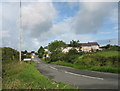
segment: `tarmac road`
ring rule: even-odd
[[[69,67],[57,65],[44,63],[45,62],[41,61],[38,57],[36,57],[33,59],[37,64],[37,69],[44,75],[53,80],[53,81],[66,83],[70,85],[74,86],[78,88],[85,89],[118,89],[118,74],[109,73],[99,72],[91,71],[76,69]]]

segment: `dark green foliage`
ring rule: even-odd
[[[35,53],[35,51],[31,51],[31,53]]]
[[[41,58],[43,57],[43,54],[42,53],[38,53],[38,57]]]
[[[44,54],[45,51],[43,47],[41,46],[38,50],[38,54],[39,58],[42,58]]]
[[[51,62],[59,61],[59,60],[73,63],[74,62],[74,58],[75,60],[78,56],[79,58],[79,54],[77,50],[75,49],[71,49],[68,53],[64,53],[60,50],[53,51],[50,56],[51,57],[45,60],[48,61],[48,59],[50,63]]]
[[[70,41],[70,42],[69,46],[72,47],[79,47],[81,50],[81,46],[78,39],[78,41],[77,41],[74,40]]]
[[[50,61],[52,62],[60,60],[63,60],[64,58],[64,53],[61,52],[61,50],[57,50],[55,51],[54,51],[51,53],[50,58],[51,60]]]
[[[22,51],[23,54],[27,54],[28,53],[26,49],[25,51]]]
[[[23,51],[22,52],[22,60],[25,58],[31,58],[31,56],[32,50],[31,52],[27,52],[27,50]],[[34,51],[33,52],[34,54]]]
[[[106,52],[100,52],[96,53],[86,54],[81,58],[76,58],[76,63],[81,65],[92,66],[90,67],[95,66],[100,66],[98,67],[103,66],[107,66],[118,67],[119,62],[120,63],[119,59],[120,61],[120,56],[118,56],[116,51],[108,51]],[[104,55],[107,53],[108,53],[108,55]]]
[[[104,50],[111,50],[116,51],[120,51],[120,46],[115,45],[111,45],[109,44],[105,46],[100,47]]]
[[[79,57],[79,52],[75,49],[71,49],[71,51],[70,49],[68,53],[66,53],[64,60],[64,61],[73,63],[75,59]]]
[[[0,48],[2,51],[2,62],[5,63],[13,61],[18,61],[19,59],[19,52],[16,50],[9,47],[2,47],[4,48]]]
[[[51,52],[58,50],[61,50],[61,47],[64,47],[62,48],[66,47],[66,43],[65,42],[56,40],[56,41],[49,43],[48,48]]]
[[[44,48],[42,46],[38,49],[38,53],[44,53]]]

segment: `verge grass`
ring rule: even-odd
[[[51,81],[51,80],[41,74],[35,67],[36,64],[34,62],[30,63],[18,62],[11,62],[13,63],[6,64],[4,65],[3,72],[3,81],[2,88],[5,89],[77,89],[73,87],[63,83],[59,82],[59,83]]]
[[[52,62],[46,61],[43,59],[41,60],[47,63],[55,64],[60,65],[71,67],[79,69],[82,69],[96,71],[103,72],[116,73],[120,73],[120,67],[118,67],[119,61],[119,54],[120,52],[116,51],[112,51],[108,50],[110,51],[101,51],[93,53],[90,53],[84,54],[75,59],[73,63],[63,61],[59,60],[60,61]],[[101,64],[104,64],[104,63],[106,64],[101,66]],[[103,61],[107,61],[103,63],[102,63]],[[113,61],[114,63],[114,64],[112,63]]]
[[[115,73],[120,73],[120,68],[113,67],[107,66],[100,66],[102,67],[94,66],[87,66],[76,64],[69,63],[61,61],[55,61],[57,62],[52,62],[52,64],[55,64],[65,66],[72,67],[78,69],[82,69],[94,71],[104,72]]]
[[[101,51],[93,54],[96,56],[109,57],[114,57],[114,56],[118,57],[120,52],[116,51]]]

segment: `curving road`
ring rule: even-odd
[[[58,65],[50,64],[45,63],[42,61],[37,57],[36,56],[33,60],[37,63],[37,68],[41,73],[54,81],[59,82],[63,82],[76,87],[78,88],[85,89],[118,89],[118,76],[119,75],[110,73],[98,72],[84,70],[76,69],[69,67],[62,66]]]

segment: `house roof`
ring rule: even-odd
[[[90,42],[86,43],[80,43],[81,46],[91,46],[98,45],[98,46],[100,45],[96,42]]]

